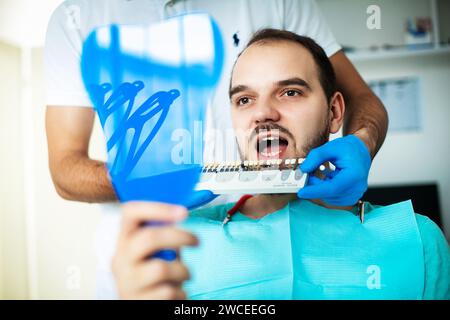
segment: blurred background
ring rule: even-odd
[[[52,11],[63,1],[57,0],[0,0],[0,145],[2,150],[0,160],[0,299],[90,299],[94,297],[94,278],[95,262],[93,239],[100,214],[98,206],[65,201],[58,197],[53,187],[48,169],[46,140],[44,127],[45,93],[43,82],[43,48],[47,23]],[[440,225],[449,240],[450,234],[450,125],[450,89],[450,0],[316,0],[333,32],[361,74],[386,105],[390,118],[390,127],[385,143],[374,161],[370,176],[370,188],[365,198],[378,203],[389,203],[412,198],[416,211],[429,216]],[[98,124],[90,147],[92,158],[105,159],[104,145]],[[370,18],[378,9],[380,14],[380,24]]]

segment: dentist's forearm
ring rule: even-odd
[[[385,108],[382,103],[375,95],[359,74],[351,62],[341,50],[332,56],[330,60],[335,71],[338,89],[344,96],[346,106],[345,111],[344,127],[343,129],[344,135],[354,134],[364,142],[368,148],[373,159],[381,147],[385,139],[388,127],[388,116]]]
[[[73,152],[61,159],[58,164],[52,164],[58,167],[51,170],[56,190],[61,197],[67,200],[94,203],[116,201],[117,198],[109,178],[105,164],[101,161],[93,160],[82,154]]]
[[[381,147],[385,139],[388,126],[388,118],[387,113],[382,103],[375,95],[369,92],[356,96],[347,98],[347,107],[343,131],[344,135],[354,134],[364,142],[368,148],[372,158],[373,159]]]

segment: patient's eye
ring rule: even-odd
[[[250,98],[246,97],[242,97],[242,98],[237,99],[237,105],[241,106],[250,103]]]
[[[284,96],[293,97],[297,96],[302,95],[302,92],[300,90],[288,89],[289,90],[285,90],[283,94]]]

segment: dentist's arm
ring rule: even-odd
[[[116,200],[116,195],[109,179],[106,167],[103,162],[95,160],[89,158],[88,151],[89,143],[93,127],[95,114],[92,108],[84,107],[66,107],[48,106],[46,112],[46,129],[48,146],[49,164],[52,179],[56,190],[60,196],[67,200],[87,202],[103,202]]]
[[[373,159],[385,140],[388,126],[388,116],[385,108],[381,101],[375,95],[370,88],[361,77],[351,62],[346,56],[342,50],[333,55],[330,59],[336,74],[338,90],[343,93],[346,105],[346,111],[344,121],[344,135],[354,134],[364,142],[368,148]]]

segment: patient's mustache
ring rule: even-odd
[[[278,131],[287,135],[293,140],[295,140],[293,134],[287,129],[275,123],[269,122],[271,123],[265,123],[257,126],[252,132],[249,138],[249,142],[259,134],[258,133],[278,130]]]

